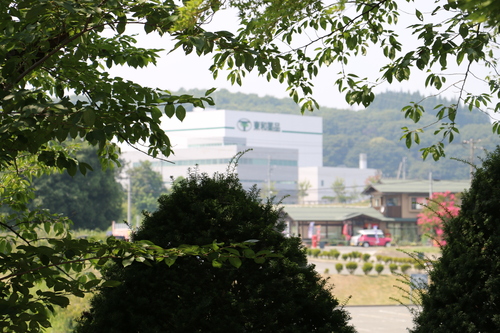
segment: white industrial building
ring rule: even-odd
[[[310,187],[307,191],[307,195],[298,200],[304,204],[322,204],[329,203],[333,200],[326,198],[332,198],[336,195],[332,188],[333,183],[338,179],[343,180],[345,187],[346,195],[351,197],[349,201],[361,198],[361,192],[365,189],[368,178],[377,175],[377,170],[367,168],[366,154],[360,154],[359,168],[335,167],[305,167],[299,168],[299,183],[309,183]]]
[[[165,120],[162,126],[170,138],[174,150],[177,156],[179,149],[198,148],[205,148],[210,149],[217,146],[239,145],[251,148],[273,148],[298,150],[298,166],[322,166],[323,151],[322,142],[322,118],[320,117],[257,112],[195,109],[195,111],[187,113],[185,119],[181,122],[174,118]]]
[[[210,174],[227,171],[230,160],[240,152],[248,150],[240,159],[236,171],[245,189],[256,185],[265,192],[275,190],[273,194],[280,199],[286,195],[285,203],[296,203],[300,200],[297,195],[299,179],[307,179],[312,184],[305,201],[310,202],[320,202],[325,190],[330,189],[335,177],[343,177],[349,187],[356,183],[362,186],[367,177],[376,173],[375,169],[367,169],[365,164],[362,170],[354,168],[334,168],[322,166],[323,155],[322,124],[322,117],[240,111],[195,109],[187,114],[182,122],[175,118],[165,118],[161,126],[169,136],[175,154],[165,158],[169,162],[159,159],[153,159],[138,151],[123,149],[122,158],[132,167],[144,160],[152,161],[154,170],[161,173],[165,182],[169,185],[171,177],[186,176],[189,168]]]

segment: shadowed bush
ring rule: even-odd
[[[318,332],[355,332],[347,323],[349,317],[332,294],[326,283],[307,262],[300,238],[283,236],[284,224],[280,218],[281,212],[270,203],[261,203],[257,190],[245,191],[234,174],[210,176],[204,175],[192,175],[177,184],[171,193],[159,199],[159,210],[145,217],[141,229],[134,235],[133,240],[149,240],[164,248],[177,247],[182,244],[209,244],[216,240],[226,244],[242,242],[251,239],[259,240],[252,248],[255,252],[265,249],[281,254],[281,258],[269,258],[263,263],[257,263],[250,259],[245,260],[239,269],[228,265],[215,269],[209,261],[201,257],[191,256],[179,257],[170,268],[164,263],[150,263],[151,267],[137,262],[125,268],[116,264],[105,273],[106,278],[123,282],[119,287],[105,288],[92,300],[92,306],[87,315],[83,317],[76,332],[81,333],[174,332],[281,332],[285,333]]]

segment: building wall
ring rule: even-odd
[[[337,178],[341,178],[345,180],[346,190],[347,194],[361,193],[365,186],[365,181],[368,177],[377,175],[377,169],[365,169],[334,167],[301,167],[299,170],[299,183],[302,182],[309,181],[312,187],[307,191],[308,195],[303,199],[305,203],[324,203],[329,201],[322,199],[325,196],[333,197],[335,194],[332,189],[332,185]]]
[[[259,147],[245,153],[241,156],[235,169],[244,188],[249,189],[256,184],[258,188],[275,188],[278,192],[273,194],[279,200],[286,196],[285,202],[294,204],[297,200],[298,163],[298,151],[294,149],[261,148]],[[225,173],[230,165],[230,161],[240,152],[245,151],[245,146],[232,145],[228,146],[220,146],[177,149],[175,155],[171,156],[167,160],[155,159],[136,151],[127,151],[122,154],[122,158],[129,162],[129,168],[139,165],[140,161],[149,160],[152,164],[154,170],[160,173],[167,187],[171,186],[171,180],[180,176],[186,177],[189,169],[193,172],[202,172],[211,175],[215,173]]]
[[[248,148],[262,147],[288,149],[297,149],[299,156],[299,166],[322,166],[322,143],[322,117],[266,113],[258,112],[215,110],[198,111],[188,112],[185,119],[181,122],[174,118],[166,118],[162,124],[162,126],[169,136],[174,149],[205,146],[210,147],[221,145],[220,138],[230,138],[239,139],[244,138],[245,143]]]

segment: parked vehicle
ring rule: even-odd
[[[378,229],[365,229],[357,231],[359,232],[351,238],[350,243],[351,246],[361,246],[365,247],[374,246],[384,246],[388,247],[392,245],[391,244],[392,239],[389,237],[385,237],[383,231]]]

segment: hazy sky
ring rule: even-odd
[[[223,72],[219,72],[219,78],[215,81],[208,69],[211,64],[211,56],[205,57],[199,57],[193,54],[188,56],[184,55],[182,49],[169,54],[164,51],[158,65],[136,70],[125,67],[113,67],[111,73],[134,81],[140,84],[175,91],[181,88],[193,88],[208,89],[214,87],[227,89],[234,92],[253,93],[263,96],[287,97],[286,86],[280,84],[276,81],[269,82],[265,79],[254,74],[248,75],[243,81],[243,86],[232,86],[227,80]],[[320,74],[314,82],[315,86],[314,95],[320,105],[338,108],[349,108],[343,97],[334,85],[340,68],[337,64],[328,68],[324,67],[320,68]],[[380,48],[371,48],[367,56],[352,60],[348,69],[355,71],[360,77],[365,76],[375,78],[384,60]],[[140,33],[137,37],[140,47],[165,49],[170,50],[174,44],[167,37],[161,38],[153,34],[147,35],[141,32],[143,27],[136,26],[137,30],[127,29],[127,33]],[[413,77],[411,81],[391,85],[383,84],[377,88],[377,91],[393,90],[398,91],[423,91],[425,75],[413,69]],[[211,23],[210,30],[221,30],[236,31],[237,22],[234,12],[226,11],[217,15]],[[412,35],[404,28],[415,21],[414,8],[405,8],[400,19],[400,34],[405,44],[412,48]],[[458,89],[452,87],[443,94],[449,98],[458,98]],[[457,80],[466,67],[464,63],[461,68],[456,68],[456,75],[450,77],[447,81]],[[467,88],[478,91],[486,88],[472,81]],[[430,89],[424,92],[430,94],[436,93]],[[430,4],[434,2],[426,0]]]

